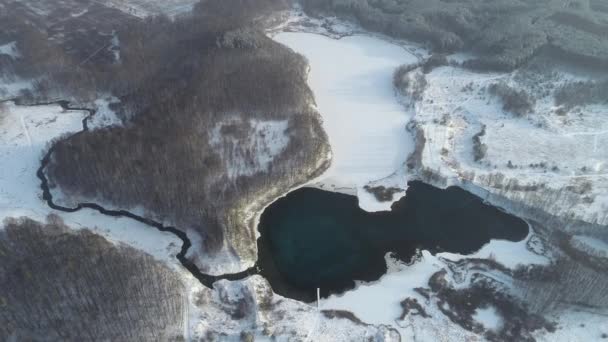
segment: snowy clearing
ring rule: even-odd
[[[233,118],[220,123],[213,129],[210,140],[211,144],[216,150],[219,155],[224,156],[223,161],[231,179],[243,175],[252,175],[260,171],[266,171],[271,166],[271,162],[285,149],[289,142],[289,138],[286,134],[288,124],[287,120],[278,121],[274,120],[264,121],[256,120],[242,121],[236,114]]]
[[[310,65],[309,84],[314,93],[317,107],[323,118],[323,125],[328,135],[332,151],[332,166],[320,179],[324,187],[337,189],[344,188],[355,189],[359,196],[360,206],[367,211],[389,210],[392,202],[377,202],[373,196],[362,194],[364,185],[377,185],[376,181],[387,180],[381,184],[406,189],[407,179],[403,177],[389,177],[398,170],[403,169],[406,158],[413,150],[413,139],[406,129],[406,125],[412,117],[397,100],[392,85],[393,72],[399,65],[416,62],[416,57],[399,46],[372,36],[360,35],[345,37],[339,40],[312,33],[284,32],[277,35],[273,38],[307,57]],[[399,200],[397,195],[392,200]]]
[[[19,57],[22,55],[20,55],[15,42],[14,41],[3,45],[0,45],[0,55],[7,55],[14,59]]]
[[[484,308],[478,308],[473,316],[476,321],[480,323],[487,329],[497,331],[501,328],[502,324],[502,319],[500,315],[493,306],[489,306]]]
[[[418,316],[409,318],[412,324],[397,323],[402,310],[400,302],[408,297],[416,298],[423,303],[429,303],[413,289],[427,287],[429,279],[434,273],[447,268],[446,261],[455,261],[467,259],[486,258],[490,257],[508,268],[513,269],[518,265],[547,264],[549,259],[531,252],[526,248],[527,242],[534,236],[530,234],[524,241],[514,242],[493,240],[476,253],[466,256],[450,253],[440,253],[433,255],[426,251],[422,251],[422,258],[411,265],[406,265],[387,256],[388,273],[375,282],[369,283],[362,283],[356,288],[341,295],[334,295],[322,300],[321,304],[323,309],[332,309],[347,310],[352,312],[366,323],[391,326],[398,330],[404,336],[415,336],[422,341],[431,341],[452,336],[452,341],[465,341],[476,334],[469,332],[449,321],[432,303],[422,306],[433,318],[423,319]],[[465,272],[463,280],[453,282],[460,283],[458,287],[467,286],[473,272]],[[508,280],[504,280],[504,285],[509,286]]]

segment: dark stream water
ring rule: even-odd
[[[195,264],[185,256],[192,245],[191,241],[185,232],[171,226],[166,226],[161,223],[151,219],[137,215],[125,210],[115,210],[107,209],[95,203],[78,203],[76,207],[65,207],[54,203],[45,172],[45,169],[48,164],[55,149],[55,145],[52,145],[42,159],[40,166],[36,173],[41,182],[42,197],[49,207],[55,210],[66,212],[75,212],[85,208],[96,210],[105,215],[116,217],[127,217],[134,220],[148,225],[160,231],[172,233],[182,241],[182,245],[180,251],[176,256],[179,262],[198,280],[205,286],[212,288],[215,281],[223,279],[232,280],[239,280],[256,273],[256,266],[241,272],[232,274],[224,274],[219,276],[209,275],[201,272]],[[89,130],[88,122],[97,111],[84,107],[71,107],[69,101],[60,101],[31,104],[26,104],[30,106],[42,106],[54,104],[58,104],[65,110],[72,110],[85,111],[89,113],[82,121],[83,129],[73,134],[72,136],[85,133]],[[23,105],[19,99],[9,99],[19,105]]]
[[[524,221],[497,208],[483,203],[481,199],[457,187],[442,190],[420,182],[411,182],[406,197],[395,203],[391,211],[368,213],[360,209],[356,197],[312,188],[299,189],[278,200],[266,209],[261,218],[259,228],[262,237],[258,240],[260,273],[268,279],[276,292],[288,297],[311,301],[315,299],[316,288],[320,286],[322,295],[341,292],[354,287],[354,280],[374,281],[386,272],[385,253],[392,252],[398,259],[409,262],[419,248],[434,252],[446,251],[462,254],[469,254],[478,250],[491,239],[502,239],[519,242],[528,235],[528,226]]]

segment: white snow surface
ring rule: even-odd
[[[493,306],[489,306],[482,308],[478,308],[473,315],[473,319],[482,324],[486,329],[495,331],[499,331],[502,325],[502,317]]]
[[[398,170],[403,169],[406,158],[413,150],[413,139],[406,130],[406,124],[412,117],[397,100],[392,85],[392,74],[399,65],[412,63],[417,61],[416,57],[401,47],[373,36],[358,35],[335,39],[317,34],[298,32],[284,32],[274,36],[275,40],[286,45],[307,58],[310,65],[310,72],[308,82],[314,93],[317,108],[323,118],[323,125],[328,135],[332,151],[332,165],[320,179],[325,188],[346,188],[355,189],[359,196],[359,206],[368,211],[389,210],[392,202],[379,202],[368,194],[362,194],[364,186],[384,179],[388,182],[382,185],[395,186],[405,190],[407,183],[406,177],[389,177]]]
[[[508,268],[513,269],[520,265],[528,265],[532,264],[539,265],[548,265],[551,261],[548,256],[538,254],[532,251],[527,247],[528,243],[534,236],[531,228],[527,238],[520,242],[515,243],[504,240],[492,240],[475,253],[465,256],[458,254],[444,252],[439,254],[444,259],[455,261],[462,259],[491,259],[495,260]]]
[[[104,127],[113,126],[120,126],[124,123],[110,107],[111,104],[117,103],[120,101],[118,98],[111,96],[107,97],[98,99],[94,102],[96,109],[96,113],[91,118],[88,122],[88,128],[92,130]]]
[[[33,81],[27,80],[19,79],[15,77],[11,77],[10,79],[5,78],[0,80],[0,100],[4,100],[13,98],[19,95],[23,90],[32,89],[33,87]]]
[[[224,341],[242,341],[240,333],[247,332],[257,341],[360,341],[368,340],[379,341],[401,341],[395,331],[385,326],[376,326],[358,323],[342,318],[330,319],[317,310],[316,306],[289,299],[273,293],[267,281],[258,275],[239,281],[231,281],[222,280],[215,283],[213,291],[200,286],[193,287],[190,296],[191,307],[189,311],[190,323],[190,333],[193,340],[207,340],[216,333],[218,339]],[[233,313],[241,307],[241,319],[234,319]]]
[[[420,341],[435,341],[447,338],[451,341],[466,341],[476,335],[451,322],[439,311],[434,303],[429,303],[419,294],[413,290],[418,287],[428,287],[429,278],[436,272],[447,268],[447,261],[456,261],[464,259],[491,258],[513,270],[517,265],[547,264],[550,260],[546,257],[533,253],[526,248],[527,242],[534,236],[530,234],[527,238],[519,242],[492,240],[476,253],[466,256],[450,253],[440,253],[433,255],[427,251],[422,251],[422,258],[411,265],[406,265],[387,256],[388,272],[377,281],[369,283],[360,283],[355,289],[340,295],[333,295],[321,301],[322,309],[336,309],[350,311],[366,323],[378,325],[383,324],[397,329],[403,337],[415,337]],[[407,297],[416,298],[421,303],[427,302],[423,307],[433,318],[424,320],[419,316],[407,317],[410,324],[399,322],[398,318],[403,310],[399,303]],[[467,287],[473,272],[468,271],[463,281],[453,281],[454,287]],[[508,280],[499,278],[494,274],[487,274],[508,286],[510,285]]]
[[[11,57],[12,58],[18,58],[21,56],[17,48],[16,44],[17,43],[13,41],[6,44],[0,45],[0,55],[7,55]]]
[[[111,45],[110,50],[112,51],[116,63],[120,63],[121,61],[120,44],[120,40],[117,33],[115,31],[111,40]]]

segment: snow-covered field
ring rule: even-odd
[[[405,323],[398,320],[402,310],[400,302],[406,298],[415,298],[421,303],[427,302],[425,298],[413,289],[427,287],[429,279],[434,273],[447,268],[447,263],[467,259],[484,259],[491,258],[513,270],[518,265],[543,265],[549,262],[548,258],[529,251],[526,247],[526,242],[534,236],[530,235],[526,240],[515,243],[511,242],[493,240],[476,253],[466,256],[450,253],[441,253],[433,255],[426,251],[422,251],[422,258],[411,265],[407,265],[387,257],[389,272],[374,283],[362,283],[356,288],[341,295],[334,295],[321,301],[322,309],[335,309],[351,311],[364,322],[378,325],[382,324],[391,326],[399,331],[403,337],[408,336],[412,337],[416,336],[418,341],[434,341],[438,340],[461,341],[467,341],[476,335],[451,322],[432,304],[423,306],[427,313],[431,315],[431,319],[424,319],[418,316],[411,316],[407,318],[412,322]],[[466,273],[463,280],[450,279],[456,284],[467,287],[472,274]]]
[[[275,35],[274,39],[286,45],[307,58],[310,65],[309,84],[314,93],[317,107],[323,118],[323,124],[328,135],[332,150],[332,164],[330,169],[320,178],[324,188],[339,189],[356,189],[361,207],[369,211],[389,210],[392,202],[379,202],[362,188],[367,185],[395,186],[403,190],[393,200],[397,199],[405,194],[407,180],[404,174],[394,175],[396,171],[403,170],[406,158],[413,150],[413,139],[405,128],[411,116],[398,102],[392,86],[392,74],[399,65],[416,62],[417,58],[401,47],[371,36],[361,35],[347,37],[337,40],[318,34],[298,32],[285,32]]]
[[[562,72],[546,75],[536,80],[517,73],[479,73],[445,65],[426,75],[428,85],[422,99],[415,107],[415,120],[424,132],[426,143],[422,155],[421,166],[447,178],[449,183],[459,184],[463,179],[495,194],[502,195],[514,202],[540,209],[553,215],[579,219],[593,223],[608,224],[608,150],[600,147],[608,143],[608,121],[604,118],[608,107],[600,105],[590,105],[563,111],[554,104],[552,91],[559,85],[569,81],[585,80],[583,76]],[[522,118],[503,110],[501,101],[489,94],[487,87],[498,82],[504,82],[517,89],[523,89],[538,98],[533,112]],[[485,132],[480,141],[488,147],[485,157],[476,162],[473,157],[473,136],[485,128]],[[536,191],[526,191],[526,186],[541,186]]]

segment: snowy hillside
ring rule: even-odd
[[[384,37],[361,35],[361,29],[333,18],[311,19],[297,12],[290,14],[274,38],[306,56],[311,66],[309,79],[332,146],[332,167],[319,179],[321,188],[352,193],[356,187],[361,207],[369,211],[389,209],[391,203],[377,201],[361,187],[395,171],[387,185],[403,186],[407,180],[420,178],[440,186],[460,185],[495,204],[527,217],[544,219],[549,215],[570,220],[576,218],[605,225],[607,182],[604,170],[608,155],[601,147],[608,137],[605,119],[606,105],[594,104],[571,108],[555,104],[554,93],[561,85],[589,79],[589,75],[579,70],[550,71],[537,64],[513,73],[485,73],[469,71],[454,65],[471,57],[464,54],[448,56],[453,65],[440,66],[425,74],[414,65],[411,77],[423,80],[419,99],[405,97],[400,108],[392,107],[397,102],[394,93],[383,89],[383,84],[392,83],[392,72],[366,73],[368,69],[382,64],[377,55],[409,66],[422,61],[428,54],[409,42],[390,40]],[[518,324],[507,317],[500,301],[480,305],[469,318],[476,334],[448,319],[450,309],[441,306],[442,299],[426,297],[419,289],[426,287],[437,272],[449,269],[445,280],[465,292],[481,279],[491,279],[503,292],[515,297],[523,296],[521,283],[513,279],[511,271],[527,265],[547,265],[555,260],[540,238],[533,234],[520,243],[493,241],[470,257],[444,253],[433,256],[426,252],[412,265],[402,265],[387,257],[390,272],[375,283],[361,283],[355,290],[322,300],[322,309],[350,311],[366,323],[393,326],[403,338],[424,341],[465,341],[479,339],[482,332],[489,336],[501,333]],[[575,326],[577,315],[574,309],[550,317],[558,329],[554,334],[542,329],[532,333],[540,340],[568,341],[572,337],[565,331]],[[503,84],[519,92],[524,91],[534,99],[532,111],[524,115],[515,112],[492,89]],[[584,249],[603,250],[604,242],[582,235],[573,244]],[[594,318],[588,322],[593,327],[588,336],[594,339],[607,327]],[[575,232],[599,234],[594,225],[572,225],[568,228]],[[499,264],[506,268],[500,270],[475,266],[479,261]],[[408,315],[404,307],[414,303],[422,303],[421,309]],[[408,154],[412,163],[409,168],[404,165]],[[404,130],[409,121],[412,132]]]

